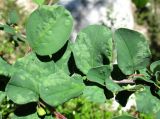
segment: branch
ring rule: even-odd
[[[114,83],[121,84],[135,84],[135,81],[130,79],[124,79],[119,81],[113,80]]]

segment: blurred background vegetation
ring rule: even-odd
[[[8,63],[13,64],[18,58],[22,57],[30,51],[30,49],[27,43],[24,39],[25,39],[25,32],[24,25],[25,27],[25,22],[31,10],[27,10],[22,7],[22,6],[17,4],[15,0],[0,0],[0,57],[4,58]],[[122,107],[118,106],[117,110],[113,110],[113,101],[111,100],[108,101],[104,104],[96,104],[86,100],[82,97],[78,97],[80,98],[73,99],[56,108],[57,111],[63,114],[70,119],[110,119],[115,116],[122,115],[120,114],[132,115],[135,117],[142,119],[154,119],[155,114],[143,114],[136,111],[136,107],[132,106],[129,110],[125,111],[123,111]],[[138,0],[131,0],[133,1],[134,11],[133,9],[134,13],[135,24],[142,27],[147,30],[146,36],[147,34],[150,44],[151,50],[153,57],[152,56],[152,61],[159,60],[160,58],[160,4],[160,0],[144,0],[144,3],[139,3],[135,2]],[[13,113],[18,105],[15,104],[7,98],[5,94],[0,96],[0,114],[4,119],[8,119],[12,117]],[[4,91],[5,87],[5,86],[9,80],[9,78],[1,76],[0,77],[0,91]],[[29,7],[31,7],[35,8],[34,4],[29,4]],[[46,0],[46,4],[47,4],[51,1],[47,0]],[[6,80],[2,79],[6,78]]]

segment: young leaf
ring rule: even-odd
[[[132,74],[137,70],[139,70],[145,68],[149,63],[151,55],[149,48],[148,42],[147,41],[143,35],[138,32],[131,30],[123,28],[121,28],[115,31],[115,39],[114,39],[116,44],[117,54],[117,59],[119,68],[121,69],[124,74],[128,75]]]
[[[101,25],[91,25],[81,30],[81,31],[78,35],[76,41],[77,42],[73,45],[72,49],[75,59],[77,67],[85,74],[87,74],[90,69],[99,66],[106,65],[110,64],[110,63],[112,59],[112,34],[109,28],[105,27]]]
[[[61,49],[69,38],[70,34],[72,30],[73,23],[73,19],[71,15],[64,7],[56,5],[50,6],[45,6],[45,5],[40,7],[31,14],[27,22],[26,27],[26,31],[27,39],[30,45],[35,52],[40,55],[50,55],[57,52],[57,51]]]
[[[45,0],[33,0],[36,4],[41,5],[43,4]]]

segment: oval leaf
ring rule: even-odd
[[[66,42],[69,38],[70,34],[72,30],[73,23],[73,19],[69,12],[64,8],[65,7],[55,5],[53,6],[42,6],[40,7],[31,14],[28,20],[26,27],[26,31],[27,39],[30,45],[35,52],[40,55],[49,55],[55,53],[63,47]]]
[[[123,73],[125,73],[127,75],[132,74],[137,70],[145,68],[149,63],[149,62],[151,55],[149,48],[148,42],[147,41],[143,35],[138,32],[131,30],[123,28],[121,28],[115,31],[115,40],[117,52],[117,59],[119,68],[121,69]]]
[[[99,25],[91,25],[84,29],[79,33],[77,37],[76,42],[73,46],[72,49],[75,59],[77,67],[85,74],[87,74],[89,70],[90,69],[95,67],[100,66],[104,64],[106,65],[110,63],[112,59],[112,35],[111,31],[107,28],[103,26]]]

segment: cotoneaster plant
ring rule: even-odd
[[[158,119],[160,111],[160,61],[157,61],[150,64],[151,55],[148,43],[143,35],[136,31],[124,28],[117,29],[113,33],[108,27],[101,25],[91,25],[81,30],[78,34],[75,42],[74,43],[69,40],[73,25],[73,19],[69,11],[62,6],[56,5],[48,6],[50,5],[41,5],[44,0],[39,0],[38,4],[41,4],[36,10],[32,12],[27,21],[26,26],[26,40],[29,44],[32,50],[22,58],[18,59],[15,64],[10,65],[0,57],[0,75],[4,75],[10,77],[10,79],[6,87],[5,92],[0,92],[0,95],[5,95],[16,104],[23,105],[34,102],[36,103],[36,111],[32,114],[21,117],[14,115],[13,118],[17,119],[21,118],[26,119],[38,119],[42,117],[46,119],[55,117],[62,119],[67,118],[55,111],[55,107],[62,104],[67,101],[80,95],[91,101],[98,103],[105,103],[107,99],[115,98],[122,106],[126,105],[127,101],[131,94],[135,95],[137,106],[137,111],[145,113],[154,113],[156,118]],[[122,115],[113,119],[134,119],[134,117]],[[114,61],[113,56],[113,52],[116,48],[117,60],[117,64],[113,64]]]

